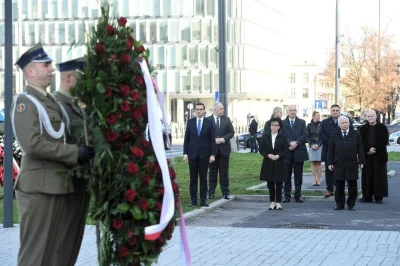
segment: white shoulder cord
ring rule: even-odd
[[[65,133],[64,131],[65,129],[65,125],[63,121],[62,120],[61,125],[59,131],[55,131],[51,124],[49,117],[46,111],[39,101],[34,97],[28,94],[23,94],[32,101],[36,106],[38,111],[40,127],[40,133],[43,134],[43,124],[45,129],[50,136],[55,139],[59,139],[63,137]],[[12,110],[12,117],[13,129],[15,133],[14,122],[14,114],[15,110]],[[17,100],[19,95],[17,95],[14,100],[13,108]]]
[[[50,93],[49,96],[53,98],[53,99],[59,106],[62,112],[64,118],[65,118],[67,130],[69,134],[71,133],[70,130],[70,119],[65,109],[58,99],[53,97]]]

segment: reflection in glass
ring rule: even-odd
[[[71,14],[73,18],[77,18],[79,17],[78,2],[79,1],[71,1],[71,5],[72,9]]]
[[[214,0],[207,0],[207,15],[210,16],[215,16],[215,7],[214,9],[215,5]]]
[[[146,22],[144,21],[139,21],[139,40],[144,43],[147,42],[146,37]]]
[[[155,20],[151,20],[153,21],[150,21],[149,26],[149,34],[150,42],[156,42],[157,40],[157,22]]]
[[[192,91],[196,92],[197,93],[202,93],[201,82],[201,78],[200,71],[192,71],[192,81],[193,87]]]
[[[46,43],[45,38],[45,27],[44,22],[39,22],[37,23],[38,27],[39,41],[39,42],[44,43]]]
[[[176,61],[176,47],[174,46],[168,46],[168,62],[166,62],[166,66],[167,64],[169,68],[175,67],[177,66]]]
[[[39,18],[38,7],[38,0],[31,0],[32,5],[31,7],[31,11],[32,13],[31,12],[30,18],[37,19]]]
[[[207,46],[199,46],[199,51],[200,55],[199,66],[202,66],[203,67],[207,66]]]
[[[181,85],[182,91],[187,93],[191,93],[192,89],[191,86],[191,82],[190,71],[181,71]]]
[[[85,36],[84,25],[82,21],[79,21],[77,22],[78,24],[77,41],[79,43],[83,43],[85,39]]]
[[[68,41],[68,43],[71,43],[75,41],[75,26],[74,22],[68,22],[67,25]]]
[[[4,25],[4,23],[0,23],[0,36],[4,36],[5,32]],[[4,45],[5,40],[3,39],[5,38],[0,38],[0,45]]]
[[[194,2],[193,0],[190,1],[186,0],[182,2],[183,6],[183,16],[190,16],[190,17],[194,15],[194,4],[193,6]]]
[[[203,20],[203,41],[206,41],[211,42],[211,21],[207,20]]]
[[[56,0],[52,0],[50,3],[51,7],[50,8],[51,12],[51,16],[49,17],[54,18],[57,16],[58,12],[58,1]]]
[[[169,31],[168,35],[169,41],[174,42],[179,41],[179,25],[178,20],[172,19],[170,20],[168,20],[169,26]]]
[[[27,42],[28,44],[32,44],[35,43],[35,27],[34,22],[28,22],[24,25],[28,28],[27,31],[28,35]],[[55,39],[54,28],[54,23],[49,23],[47,24],[52,25],[52,31],[49,31],[49,36],[51,41],[51,38]]]
[[[190,20],[188,19],[181,19],[180,24],[181,36],[181,40],[184,41],[190,41]]]
[[[217,55],[216,46],[210,46],[210,58],[209,67],[211,67],[216,68],[217,66]]]
[[[217,20],[213,20],[212,22],[213,28],[213,42],[218,43],[218,24]]]
[[[42,7],[42,13],[41,17],[43,18],[47,18],[49,17],[48,14],[48,0],[43,0],[41,1]]]
[[[156,54],[154,57],[155,59],[154,65],[155,63],[156,68],[160,69],[164,69],[165,68],[164,55],[164,45],[160,46],[155,46]]]
[[[188,62],[187,61],[187,50],[186,46],[180,45],[178,46],[177,47],[177,61],[178,67],[185,67],[189,66]]]
[[[217,70],[212,72],[214,72],[214,91],[217,90],[218,90],[219,86],[219,75]]]
[[[122,1],[122,9],[121,16],[128,17],[129,15],[129,10],[130,10],[129,6],[129,2],[133,2],[135,1],[123,0]]]
[[[61,2],[62,6],[62,13],[60,17],[61,18],[68,18],[68,0],[61,0],[62,4]],[[57,12],[56,14],[58,14]]]
[[[196,21],[192,21],[192,40],[200,41],[201,39],[201,24],[200,20]]]
[[[196,15],[199,16],[203,16],[205,15],[204,8],[204,0],[196,0]]]
[[[161,92],[166,92],[167,86],[167,74],[165,70],[159,70],[157,76],[157,81],[159,88]]]
[[[211,72],[204,72],[206,73],[202,72],[204,73],[203,76],[204,84],[203,82],[203,87],[206,92],[211,92],[211,86],[212,88],[211,79]]]
[[[197,47],[195,46],[190,46],[188,47],[189,53],[189,62],[191,67],[198,67],[198,58]]]
[[[163,11],[162,15],[165,16],[169,16],[173,15],[171,13],[171,0],[163,0]]]
[[[159,20],[159,27],[160,37],[160,41],[168,41],[168,21],[166,20]]]

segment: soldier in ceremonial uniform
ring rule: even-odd
[[[74,193],[68,194],[69,198],[69,202],[70,214],[67,218],[67,226],[70,231],[64,231],[65,234],[63,246],[64,265],[75,265],[81,245],[84,232],[90,198],[87,188],[87,181],[82,178],[76,178],[72,177],[72,181],[74,189]],[[74,134],[74,128],[83,124],[83,111],[78,104],[77,99],[71,95],[71,91],[77,84],[82,72],[81,72],[86,65],[86,61],[83,57],[58,64],[58,69],[60,73],[61,84],[59,89],[54,94],[55,98],[61,103],[65,110],[68,118],[67,120],[70,121],[70,133]],[[75,143],[71,135],[67,139],[67,143]]]
[[[24,92],[14,98],[11,111],[11,119],[14,133],[23,153],[20,171],[15,184],[20,224],[20,248],[18,256],[18,265],[65,265],[63,252],[65,237],[69,230],[67,217],[71,216],[70,209],[69,194],[74,192],[73,183],[66,178],[66,172],[75,164],[89,160],[95,154],[89,147],[66,143],[66,133],[67,129],[65,113],[61,104],[45,90],[52,83],[53,73],[52,61],[39,43],[23,53],[16,63],[22,71],[27,82]]]

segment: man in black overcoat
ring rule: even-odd
[[[345,203],[345,183],[348,182],[348,194],[347,205],[349,210],[355,211],[355,204],[358,192],[357,186],[358,172],[358,167],[362,168],[365,163],[365,157],[361,137],[359,132],[349,127],[351,122],[347,116],[340,116],[338,119],[338,124],[341,129],[332,133],[329,143],[328,156],[328,166],[329,170],[334,171],[334,175],[336,187],[335,199],[336,203],[335,210],[343,210]]]
[[[209,164],[209,183],[208,198],[210,199],[214,198],[215,194],[215,190],[217,185],[217,181],[218,173],[219,171],[220,186],[222,194],[225,199],[230,199],[229,190],[229,177],[228,179],[229,160],[231,149],[230,140],[235,134],[233,126],[231,121],[229,117],[224,116],[224,107],[222,103],[216,102],[214,105],[214,111],[212,115],[207,118],[212,121],[214,125],[215,136],[215,140],[217,149],[215,160],[214,162]]]
[[[361,202],[372,202],[373,198],[377,204],[382,204],[383,197],[388,197],[387,163],[388,159],[387,149],[389,134],[385,125],[377,121],[377,116],[375,110],[371,110],[366,113],[368,122],[360,128],[360,132],[363,143],[365,157],[367,162],[362,171],[362,181],[361,179],[362,195]]]

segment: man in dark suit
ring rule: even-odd
[[[203,103],[197,103],[195,109],[195,117],[189,120],[188,121],[186,128],[184,140],[184,160],[189,163],[190,179],[190,191],[191,203],[189,206],[197,206],[197,198],[198,178],[200,175],[200,205],[206,207],[210,206],[206,203],[207,191],[207,172],[209,163],[215,162],[216,148],[214,126],[212,120],[204,118],[205,106]]]
[[[229,117],[224,116],[224,107],[222,103],[216,102],[214,105],[214,111],[212,115],[208,117],[214,124],[215,137],[215,141],[217,149],[215,161],[209,165],[209,183],[208,198],[210,199],[214,198],[215,194],[215,190],[217,185],[217,181],[218,171],[219,171],[220,182],[220,186],[224,199],[230,199],[229,192],[229,181],[228,176],[229,162],[229,158],[231,150],[230,140],[234,135],[234,131],[232,123]]]
[[[249,126],[249,133],[251,134],[250,138],[251,144],[251,149],[250,153],[254,152],[257,153],[258,153],[257,133],[258,127],[258,123],[255,119],[254,116],[251,116],[251,122]]]
[[[284,203],[290,202],[292,185],[291,179],[292,173],[292,169],[294,169],[294,174],[295,192],[294,197],[296,202],[301,203],[304,201],[301,197],[301,189],[303,177],[303,169],[304,161],[308,160],[308,155],[307,150],[305,145],[307,133],[305,121],[297,117],[297,109],[295,105],[288,105],[288,111],[289,115],[283,122],[283,134],[288,138],[289,146],[289,154],[285,157],[287,172],[287,176],[286,181],[284,185],[284,189],[285,195],[283,202]]]

